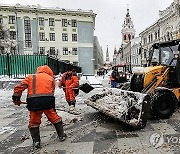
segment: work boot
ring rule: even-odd
[[[65,140],[67,136],[64,132],[63,128],[63,124],[61,120],[60,122],[54,124],[55,128],[59,138],[60,142],[64,141]]]
[[[39,149],[40,147],[40,136],[39,127],[31,127],[33,128],[29,128],[29,132],[30,131],[33,142],[33,148],[35,149]]]
[[[72,104],[69,108],[70,113],[72,110],[73,112],[75,108]]]
[[[67,101],[68,105],[71,106],[71,101]]]
[[[73,105],[75,107],[76,100],[72,101],[71,100],[71,105]]]

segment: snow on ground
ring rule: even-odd
[[[64,124],[67,125],[74,124],[75,121],[81,121],[82,119],[82,114],[86,112],[89,110],[87,110],[87,106],[88,105],[84,104],[84,100],[89,97],[102,90],[102,88],[99,88],[95,89],[89,93],[87,94],[81,91],[80,92],[78,96],[76,98],[77,103],[76,108],[81,114],[79,115],[73,115],[69,113],[68,114],[69,107],[65,99],[64,91],[63,90],[56,87],[55,93],[56,103],[56,108],[59,115],[62,116]],[[13,113],[16,109],[19,110],[19,108],[28,115],[27,110],[25,108],[26,105],[22,104],[20,107],[16,106],[12,103],[12,99],[13,89],[16,84],[21,83],[19,82],[23,79],[12,79],[7,76],[0,76],[0,100],[1,102],[0,107],[4,109],[5,112],[7,108],[8,112],[10,109]],[[12,127],[6,127],[6,125],[7,123],[2,120],[0,120],[0,134],[2,134],[5,132],[9,132],[14,130],[16,128]],[[87,82],[89,83],[93,83],[93,82],[102,86],[102,85],[101,81],[98,81],[95,77],[91,77],[85,78],[87,77],[81,77],[80,84]],[[21,98],[21,101],[26,102],[26,95],[27,93],[25,89]],[[27,124],[28,122],[28,116],[26,118]],[[56,79],[56,80],[58,84],[59,79]],[[46,119],[44,115],[42,119]],[[0,119],[1,119],[5,116],[1,116]],[[50,122],[46,122],[45,125],[48,123]],[[43,123],[42,126],[44,125]]]
[[[171,134],[170,138],[179,135],[179,123],[180,111],[176,112],[169,120],[150,120],[145,128],[141,130],[133,130],[112,118],[102,115],[91,107],[86,105],[84,102],[88,98],[102,91],[103,88],[96,88],[87,94],[80,91],[79,95],[75,98],[77,99],[76,108],[82,113],[79,115],[73,115],[68,112],[68,105],[65,99],[63,90],[56,87],[55,93],[56,103],[56,110],[59,115],[62,116],[65,131],[68,137],[66,141],[60,142],[56,139],[57,135],[52,125],[48,122],[47,118],[43,115],[40,130],[42,145],[42,147],[38,153],[49,153],[56,154],[54,153],[71,154],[102,154],[108,153],[117,154],[122,153],[126,154],[131,153],[169,153],[180,152],[180,148],[179,144],[168,144],[164,143],[162,146],[155,149],[148,139],[154,134],[157,133],[161,134],[162,132],[166,135]],[[9,153],[15,154],[24,153],[22,154],[37,153],[32,150],[32,141],[28,129],[29,114],[26,108],[26,105],[16,106],[13,104],[11,99],[13,92],[12,88],[19,82],[19,79],[14,80],[7,77],[0,77],[0,142],[0,153],[4,154]],[[110,87],[109,82],[109,76],[97,76],[92,80],[96,79],[102,83],[103,87]],[[79,83],[89,82],[86,77],[82,77]],[[26,90],[22,96],[21,100],[26,102]]]

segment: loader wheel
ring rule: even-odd
[[[154,116],[158,118],[165,119],[169,118],[174,112],[176,106],[176,102],[177,100],[173,93],[169,91],[159,91],[161,92],[157,92],[153,97],[152,108],[152,112]]]
[[[123,83],[122,87],[119,89],[125,90],[129,90],[130,88],[130,82],[127,82]]]

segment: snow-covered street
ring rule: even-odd
[[[109,87],[109,76],[100,76],[94,77],[89,77],[89,83],[96,83],[94,90],[87,94],[81,91],[77,97],[76,109],[82,114],[76,115],[68,113],[68,105],[65,100],[63,89],[56,88],[55,94],[56,100],[56,109],[59,115],[63,117],[64,128],[68,138],[63,142],[59,142],[54,127],[47,120],[45,116],[43,116],[40,131],[42,146],[41,150],[35,151],[32,150],[32,141],[28,129],[28,123],[29,117],[26,105],[16,106],[12,103],[11,97],[13,92],[12,88],[14,85],[14,81],[7,84],[4,79],[1,80],[0,99],[0,153],[7,154],[41,153],[62,154],[94,154],[107,153],[111,154],[132,153],[171,153],[180,152],[179,140],[180,134],[179,135],[180,129],[179,122],[180,112],[177,110],[169,120],[148,120],[147,126],[144,129],[138,130],[133,129],[125,124],[105,115],[86,105],[84,101],[92,95],[102,91],[103,87]],[[163,142],[154,142],[153,134],[158,134],[163,135]],[[21,100],[25,102],[26,92],[24,92]],[[81,81],[82,84],[87,78],[85,77]],[[178,140],[176,144],[176,139]]]

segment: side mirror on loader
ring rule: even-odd
[[[178,46],[178,50],[180,53],[180,43]]]

